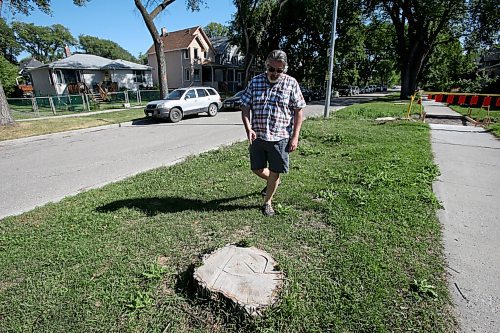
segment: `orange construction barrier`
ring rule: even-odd
[[[490,109],[491,99],[492,97],[490,96],[486,96],[488,97],[485,97],[481,106],[481,110],[482,109],[484,108],[487,112],[483,122],[484,125],[487,125],[492,122],[491,121]]]
[[[437,102],[441,102],[443,98],[443,95],[436,95],[435,101]]]
[[[466,98],[466,96],[464,95],[460,95],[458,101],[458,105],[460,105],[460,106],[465,104]]]
[[[446,101],[447,104],[453,104],[453,101],[455,96],[453,95],[448,95]]]
[[[472,106],[477,106],[479,97],[478,95],[473,95],[475,96],[472,96],[469,104],[472,108]]]

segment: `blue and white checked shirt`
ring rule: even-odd
[[[252,130],[256,132],[257,137],[266,141],[279,141],[290,137],[293,130],[293,126],[294,110],[303,108],[306,104],[298,83],[295,78],[285,74],[281,74],[277,82],[272,85],[269,81],[265,72],[254,77],[249,83],[245,91],[241,96],[241,104],[250,107],[251,113]]]

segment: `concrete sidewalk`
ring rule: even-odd
[[[453,110],[444,104],[439,102],[436,102],[432,100],[427,100],[423,99],[423,105],[425,110],[426,116],[431,117],[437,117],[442,118],[440,117],[453,118],[462,118],[463,116],[457,112]]]
[[[500,141],[481,127],[430,124],[431,132],[432,149],[441,174],[434,184],[434,191],[445,208],[439,212],[439,218],[443,226],[443,242],[447,263],[448,282],[456,313],[462,332],[476,332],[489,333],[500,332]],[[459,115],[442,104],[431,101],[424,101],[425,113],[441,116],[449,115],[453,117]]]

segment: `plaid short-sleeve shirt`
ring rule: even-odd
[[[241,104],[250,107],[251,111],[251,116],[252,128],[256,133],[257,137],[266,141],[279,141],[290,137],[293,130],[293,126],[294,110],[303,108],[306,104],[298,83],[293,77],[285,74],[281,74],[277,82],[273,84],[270,83],[265,73],[254,77],[249,83],[245,91],[241,97]]]

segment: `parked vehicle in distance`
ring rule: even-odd
[[[360,94],[360,90],[358,86],[352,86],[352,92],[355,96],[356,95]]]
[[[180,88],[175,90],[170,93],[163,99],[149,102],[144,110],[145,116],[160,119],[167,119],[174,123],[180,121],[184,116],[194,114],[207,112],[210,117],[215,116],[222,105],[220,96],[214,88],[208,87],[189,87],[187,88]]]
[[[353,91],[351,86],[339,86],[336,90],[338,91],[340,96],[351,96],[353,95]]]
[[[317,100],[324,99],[325,97],[326,92],[321,88],[317,87],[313,89],[312,92],[313,99]]]
[[[241,96],[244,92],[244,90],[240,91],[239,90],[236,94],[231,97],[228,98],[223,101],[223,109],[226,110],[240,110],[241,100]]]
[[[300,87],[301,91],[305,101],[307,102],[311,102],[313,98],[313,94],[312,90],[311,90],[305,87],[301,86]]]

